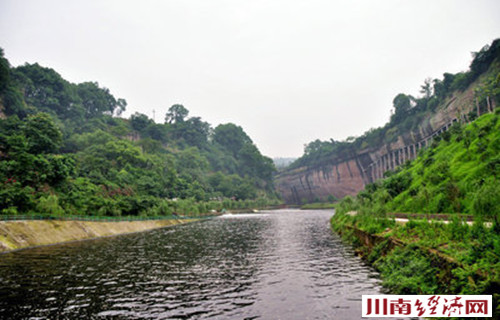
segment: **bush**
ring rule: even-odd
[[[59,204],[59,199],[57,195],[47,195],[49,196],[44,196],[40,197],[36,206],[36,210],[40,213],[45,215],[56,216],[60,216],[64,215],[64,211]]]
[[[473,212],[478,215],[490,217],[494,217],[498,220],[500,220],[500,184],[498,180],[494,178],[490,178],[482,184],[475,194],[472,202]]]
[[[35,190],[29,186],[23,187],[20,182],[12,179],[11,180],[7,180],[2,188],[0,188],[0,210],[6,209],[11,207],[15,207],[20,212],[24,212],[33,209],[35,205],[34,200],[34,196]]]
[[[412,177],[410,172],[406,172],[402,173],[399,173],[394,175],[390,177],[386,180],[384,182],[384,186],[387,190],[390,195],[390,196],[394,197],[398,195],[404,191],[408,189],[411,184],[412,180]]]
[[[437,268],[432,267],[430,262],[418,247],[407,247],[401,248],[397,247],[387,255],[381,258],[375,262],[375,266],[381,273],[383,280],[383,285],[391,290],[392,294],[435,294],[438,287],[436,275],[438,272]]]
[[[10,208],[3,209],[1,212],[2,215],[17,215],[18,213],[18,211],[16,207],[8,207]]]

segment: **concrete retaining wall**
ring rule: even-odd
[[[105,222],[85,221],[69,221],[47,220],[37,221],[0,221],[0,252],[15,250],[29,247],[59,243],[70,241],[89,239],[116,235],[143,231],[195,221],[194,219],[185,219],[181,220],[158,220],[136,221]]]

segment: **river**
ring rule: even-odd
[[[254,214],[228,215],[202,222],[122,236],[29,249],[0,255],[0,317],[8,319],[251,319],[361,319],[361,294],[380,294],[381,287],[375,271],[363,263],[330,229],[329,220],[333,211],[278,210]]]

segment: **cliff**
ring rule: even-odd
[[[470,113],[484,113],[494,108],[494,100],[486,109],[478,107],[475,90],[487,75],[485,73],[463,91],[456,91],[437,107],[435,111],[424,116],[416,129],[401,133],[390,143],[380,144],[376,146],[369,145],[351,154],[336,155],[335,160],[328,161],[327,159],[318,165],[301,167],[284,171],[275,177],[275,184],[284,201],[288,203],[301,203],[325,200],[330,196],[341,198],[348,195],[355,195],[364,188],[366,184],[371,183],[383,177],[385,172],[393,169],[409,160],[415,159],[419,150],[429,145],[433,138],[448,130],[454,122],[467,122]]]

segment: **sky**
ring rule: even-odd
[[[94,81],[109,89],[116,98],[125,98],[128,103],[125,118],[136,112],[142,112],[162,124],[168,108],[174,104],[183,104],[190,112],[189,116],[198,116],[215,126],[230,122],[242,126],[263,154],[272,157],[300,157],[305,144],[314,140],[343,140],[350,136],[359,136],[371,128],[382,126],[389,120],[393,99],[399,92],[419,96],[419,89],[426,78],[441,78],[444,72],[454,73],[467,70],[472,58],[471,54],[500,36],[500,0],[389,0],[385,1],[361,0],[162,0],[129,1],[125,0],[0,0],[0,45],[12,66],[35,62],[54,69],[70,82]]]

